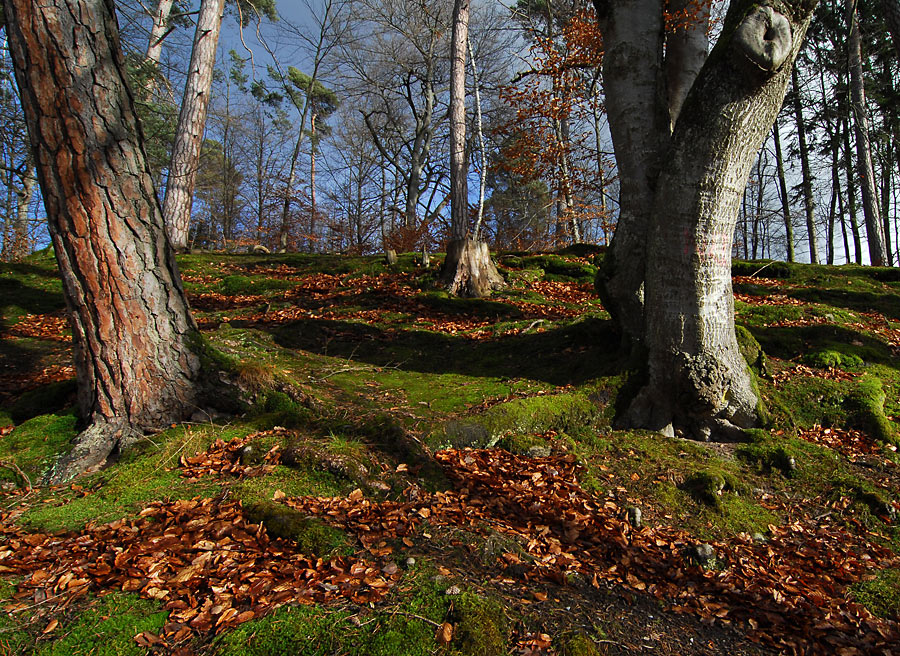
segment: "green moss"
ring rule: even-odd
[[[585,633],[579,631],[567,633],[556,640],[558,656],[601,656],[594,641]]]
[[[804,355],[802,359],[804,363],[820,368],[855,368],[863,365],[863,360],[855,354],[826,349]]]
[[[527,454],[529,450],[535,447],[549,447],[547,440],[530,435],[516,433],[507,435],[500,439],[497,446],[513,453],[521,455]]]
[[[754,261],[733,261],[731,270],[732,276],[757,276],[769,278],[784,279],[789,279],[793,277],[795,273],[796,266],[785,262],[769,260],[756,260]]]
[[[864,505],[873,516],[881,518],[891,519],[895,514],[892,503],[885,493],[866,480],[850,474],[836,474],[831,480],[832,490],[831,496],[836,499],[842,497],[847,497]]]
[[[384,610],[368,614],[356,622],[349,621],[356,613],[319,606],[283,607],[271,615],[241,625],[217,638],[214,644],[214,653],[220,656],[330,656],[335,653],[350,656],[430,656],[440,649],[435,640],[434,626],[418,617],[434,622],[444,622],[448,617],[452,597],[445,595],[429,573],[423,571],[406,580],[396,595],[402,593],[402,602],[398,604],[394,596]]]
[[[507,283],[514,287],[522,288],[526,287],[531,283],[542,280],[545,274],[544,269],[534,268],[515,270],[508,270],[504,272]]]
[[[245,512],[249,521],[263,524],[270,536],[294,541],[302,553],[324,558],[338,552],[345,554],[352,551],[349,547],[350,542],[346,533],[325,523],[317,518],[310,517],[299,511],[288,506],[270,501],[263,501],[246,507]]]
[[[524,256],[521,261],[522,267],[530,269],[542,269],[545,273],[545,279],[553,281],[572,281],[584,283],[591,283],[595,278],[597,269],[592,265],[570,260],[555,254]]]
[[[505,656],[507,652],[507,621],[503,609],[496,601],[470,593],[463,593],[453,601],[453,616],[456,626],[454,638],[451,644],[453,651],[461,656]]]
[[[744,326],[736,324],[735,329],[736,337],[739,349],[747,364],[756,375],[766,375],[768,368],[766,355],[759,343],[750,331]]]
[[[263,294],[269,291],[281,291],[292,288],[296,283],[288,280],[272,279],[258,274],[254,277],[250,277],[242,275],[229,275],[222,280],[219,287],[222,293],[229,296],[242,295],[252,295]]]
[[[721,508],[723,495],[728,492],[738,493],[743,491],[743,486],[737,477],[725,470],[712,467],[691,473],[686,480],[683,487],[687,491],[699,501],[715,508]]]
[[[493,446],[506,434],[518,434],[541,433],[550,430],[569,432],[580,430],[590,425],[599,414],[599,409],[584,393],[565,393],[563,394],[538,396],[515,400],[493,406],[481,415],[464,422],[453,422],[445,426],[445,434],[441,440],[454,446]]]
[[[874,578],[854,585],[851,589],[856,600],[864,605],[874,614],[886,619],[900,619],[900,569],[885,569],[877,572]]]
[[[32,484],[37,484],[59,455],[69,450],[72,439],[76,436],[77,417],[72,413],[59,415],[51,414],[37,416],[19,425],[8,435],[0,439],[0,460],[15,463],[31,480]],[[12,470],[0,469],[0,480],[10,480],[20,483]]]
[[[891,444],[900,444],[895,424],[884,415],[884,406],[886,397],[881,380],[875,376],[867,375],[859,379],[846,400],[846,405],[849,415],[849,421],[852,426],[864,431],[877,440]]]
[[[145,653],[145,649],[135,643],[134,636],[145,631],[157,633],[163,628],[169,613],[160,609],[158,602],[138,598],[136,594],[114,593],[93,601],[70,622],[64,621],[50,635],[52,642],[44,645],[42,636],[34,652],[37,656],[138,656]]]
[[[23,514],[19,521],[29,529],[45,531],[79,530],[89,521],[103,523],[127,516],[141,509],[151,501],[169,499],[187,499],[200,495],[213,496],[220,488],[214,478],[202,479],[196,483],[189,483],[181,478],[177,462],[182,453],[192,454],[206,449],[216,436],[226,440],[243,436],[250,432],[250,427],[237,427],[227,430],[212,426],[176,427],[139,443],[123,454],[122,459],[114,466],[78,481],[81,486],[92,491],[84,496],[79,496],[77,491],[63,490],[53,492],[53,502],[38,505]]]

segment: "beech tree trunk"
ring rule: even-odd
[[[171,242],[175,249],[187,250],[193,197],[209,101],[217,47],[222,20],[225,0],[202,0],[192,50],[191,57],[166,186],[163,210]]]
[[[787,15],[749,0],[737,0],[730,5],[721,36],[689,94],[678,120],[665,166],[658,176],[647,262],[645,344],[648,355],[648,382],[632,403],[623,419],[626,424],[672,433],[679,428],[688,435],[704,439],[729,439],[758,420],[758,402],[747,366],[739,351],[735,337],[733,300],[730,271],[732,242],[742,197],[753,161],[782,104],[792,65],[801,44],[816,2],[793,1],[786,4]]]
[[[468,298],[481,298],[489,295],[492,291],[501,289],[505,286],[505,282],[493,263],[486,243],[469,239],[452,240],[448,245],[446,257],[438,279],[438,286],[448,291],[451,295]]]
[[[848,20],[849,26],[848,49],[851,99],[851,105],[856,139],[857,161],[857,169],[859,173],[867,240],[871,264],[875,266],[883,266],[887,260],[885,245],[885,238],[879,210],[871,151],[862,66],[860,33],[855,0],[848,0]]]
[[[127,83],[112,0],[4,0],[8,37],[52,238],[61,273],[73,338],[80,412],[90,425],[77,439],[73,451],[58,463],[52,478],[60,482],[85,469],[101,465],[114,449],[122,449],[139,438],[142,432],[184,419],[197,405],[200,362],[190,347],[197,330],[189,311],[142,146],[142,136]]]
[[[644,265],[647,259],[647,245],[654,195],[654,186],[670,131],[670,112],[665,100],[663,72],[663,25],[661,0],[594,0],[604,39],[603,73],[607,113],[620,181],[620,209],[617,227],[601,270],[601,300],[633,348],[643,340],[644,318]]]

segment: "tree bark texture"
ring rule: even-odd
[[[469,239],[452,240],[448,245],[446,256],[438,280],[438,286],[448,291],[451,295],[469,298],[481,298],[489,295],[492,291],[502,289],[506,283],[491,260],[487,244]]]
[[[167,182],[163,210],[172,245],[179,250],[187,250],[193,197],[209,101],[217,47],[222,20],[225,0],[202,0],[194,39],[189,67]]]
[[[456,241],[466,239],[468,232],[468,198],[466,144],[465,70],[468,35],[469,12],[470,0],[455,0],[453,14],[453,26],[451,40],[450,100],[449,112],[450,116],[450,175],[451,197],[451,238]]]
[[[731,3],[721,36],[689,94],[676,127],[664,169],[659,174],[646,274],[646,323],[645,344],[648,354],[648,382],[632,403],[624,418],[627,424],[671,433],[676,426],[689,435],[705,439],[726,439],[758,421],[758,402],[747,366],[736,343],[730,267],[732,242],[741,201],[754,159],[781,106],[794,61],[815,7],[815,0],[777,4],[778,9],[744,0]]]
[[[197,330],[190,314],[173,254],[166,238],[162,216],[141,142],[142,136],[127,83],[112,0],[5,0],[9,40],[52,239],[61,274],[73,337],[80,411],[92,425],[77,439],[74,450],[59,463],[54,477],[60,481],[86,468],[102,464],[113,449],[125,447],[143,431],[184,419],[196,407],[199,360],[190,347]]]
[[[167,33],[168,27],[168,20],[173,4],[174,0],[159,0],[156,10],[152,13],[152,25],[145,58],[157,66],[159,65],[161,58],[163,41]]]
[[[862,64],[861,42],[855,0],[848,0],[848,16],[849,32],[848,43],[848,65],[850,77],[851,105],[856,139],[857,161],[857,169],[859,173],[867,241],[871,264],[875,266],[883,266],[887,260],[885,245],[885,238],[879,210],[877,191],[872,160]]]
[[[673,129],[689,91],[706,60],[709,46],[707,31],[709,26],[710,12],[708,7],[701,5],[700,13],[690,25],[677,27],[675,31],[666,35],[666,50],[665,65],[668,101],[671,125]],[[669,11],[674,14],[686,11],[691,5],[690,0],[677,0],[669,4]]]
[[[620,179],[620,209],[617,227],[601,273],[601,298],[606,308],[634,346],[642,341],[644,322],[644,266],[655,187],[663,150],[668,142],[670,121],[668,106],[665,101],[662,52],[663,19],[660,0],[594,0],[604,37],[603,71],[607,113]]]

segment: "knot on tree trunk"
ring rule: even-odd
[[[787,17],[768,6],[759,6],[746,15],[736,29],[733,39],[733,44],[737,51],[759,69],[768,73],[775,72],[789,57],[793,45],[791,25]]]
[[[678,406],[683,413],[694,418],[715,416],[726,408],[728,401],[728,393],[731,376],[729,370],[714,358],[703,354],[693,355],[676,351],[673,358],[674,379],[680,387],[676,396],[679,400]]]

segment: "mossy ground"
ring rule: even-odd
[[[525,455],[572,453],[581,465],[580,485],[599,498],[642,508],[645,523],[673,525],[707,541],[758,532],[790,520],[789,513],[832,513],[831,504],[846,498],[846,526],[862,525],[898,554],[900,534],[885,518],[886,507],[900,499],[895,450],[900,412],[900,280],[894,270],[757,262],[735,264],[736,286],[741,342],[771,420],[766,429],[749,434],[745,443],[723,447],[610,428],[619,399],[637,381],[619,349],[620,340],[596,298],[581,298],[597,273],[592,253],[501,256],[498,262],[511,287],[487,300],[465,302],[429,288],[434,272],[417,266],[414,254],[402,254],[392,268],[380,258],[321,255],[229,255],[212,253],[185,255],[179,260],[205,336],[204,350],[247,388],[256,402],[206,423],[178,426],[150,436],[108,468],[76,481],[76,486],[0,499],[29,530],[66,531],[134,515],[150,501],[223,495],[239,499],[253,518],[317,556],[352,553],[360,547],[352,535],[316,518],[287,515],[271,503],[273,495],[345,496],[358,487],[366,496],[400,499],[411,482],[434,491],[450,485],[429,454],[442,446],[493,446]],[[501,586],[486,583],[493,557],[471,557],[491,552],[490,537],[435,530],[433,539],[383,605],[373,608],[348,605],[287,607],[204,641],[199,648],[210,654],[512,654],[511,634],[550,632],[560,654],[606,653],[595,627],[544,614]],[[0,482],[8,488],[24,485],[17,468],[35,484],[77,431],[71,374],[51,368],[69,358],[65,336],[4,334],[0,344],[0,375],[11,371],[11,387],[0,396],[0,428],[0,463]],[[154,604],[118,593],[70,607],[52,631],[0,616],[0,642],[12,653],[133,653],[133,634],[156,627],[163,615]],[[297,456],[262,477],[186,480],[178,471],[179,459],[205,450],[217,437],[227,441],[275,427],[290,429],[261,439],[259,451],[278,444]],[[0,265],[1,328],[9,330],[27,317],[60,312],[64,306],[52,259],[44,252],[19,265]],[[863,462],[800,438],[797,432],[822,426],[863,431],[880,442],[879,462]],[[896,569],[856,588],[855,597],[878,613],[896,612]],[[435,625],[452,623],[455,639],[444,649],[435,639]],[[459,578],[460,595],[444,594],[453,581],[435,573],[448,565]],[[323,273],[332,281],[311,293],[308,282]]]

